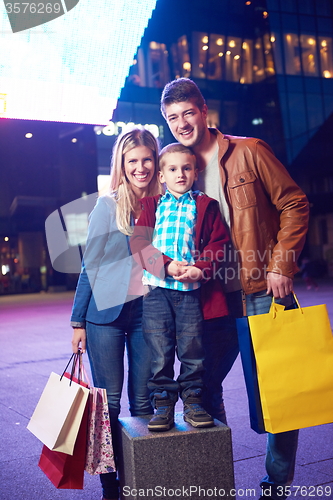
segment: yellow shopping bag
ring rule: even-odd
[[[269,313],[248,317],[256,362],[260,395],[264,420],[265,430],[272,433],[276,433],[333,422],[333,338],[326,305],[319,305],[301,308],[295,295],[298,309],[284,310],[284,307],[273,302]]]

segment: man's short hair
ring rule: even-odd
[[[161,110],[162,114],[166,119],[165,107],[171,104],[176,103],[187,101],[191,101],[198,107],[201,112],[205,104],[205,100],[198,87],[195,82],[187,78],[180,78],[170,82],[166,84],[163,90],[161,98]]]
[[[170,144],[165,146],[161,151],[159,155],[159,167],[161,171],[165,165],[166,161],[165,158],[168,154],[173,153],[179,153],[188,154],[194,157],[194,164],[195,168],[197,168],[196,159],[195,155],[192,149],[183,145],[184,144],[178,143],[172,143]]]

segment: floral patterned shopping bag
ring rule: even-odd
[[[87,449],[85,470],[92,475],[113,472],[116,470],[113,450],[108,406],[106,390],[102,388],[91,387],[90,392],[89,403],[90,407],[88,428]]]

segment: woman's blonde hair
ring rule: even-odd
[[[148,187],[148,191],[147,196],[152,196],[161,193],[161,186],[158,179],[158,167],[159,145],[156,139],[151,132],[143,128],[135,128],[120,135],[114,145],[112,154],[111,165],[110,194],[114,196],[117,203],[116,216],[116,220],[118,228],[121,232],[127,235],[132,234],[133,230],[131,227],[131,215],[135,208],[136,202],[136,197],[125,174],[124,165],[124,155],[131,150],[139,146],[145,146],[152,151],[155,162],[155,168],[153,177]]]

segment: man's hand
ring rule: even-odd
[[[293,280],[290,278],[280,274],[272,272],[268,272],[267,275],[267,294],[273,293],[274,298],[283,298],[290,294],[293,290]]]
[[[181,269],[182,270],[182,274],[174,277],[175,280],[185,283],[190,283],[199,281],[203,278],[203,274],[202,270],[194,266],[182,266]]]

